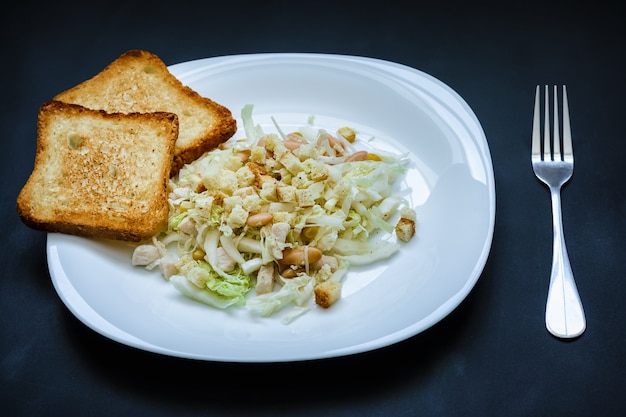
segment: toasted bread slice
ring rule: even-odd
[[[207,98],[201,96],[194,90],[184,85],[172,74],[158,56],[143,50],[131,50],[122,55],[93,77],[55,96],[55,100],[78,104],[93,109],[104,110],[111,113],[120,113],[166,111],[177,114],[180,123],[179,136],[176,145],[172,171],[172,176],[176,174],[182,166],[195,160],[207,151],[211,150],[232,137],[236,130],[236,122],[229,109]]]
[[[129,241],[138,241],[153,236],[168,219],[168,206],[167,186],[178,128],[178,119],[175,114],[163,112],[122,114],[88,109],[82,106],[52,101],[43,104],[39,110],[37,148],[33,171],[17,198],[17,212],[24,223],[33,228],[45,231]]]

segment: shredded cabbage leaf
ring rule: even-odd
[[[241,113],[246,139],[232,140],[185,166],[169,182],[169,218],[166,230],[154,237],[155,244],[169,248],[175,255],[176,262],[168,269],[165,260],[156,260],[150,264],[175,272],[164,275],[180,293],[187,297],[216,308],[244,307],[263,318],[288,309],[282,323],[289,323],[315,306],[318,285],[330,280],[341,284],[351,265],[365,265],[391,258],[403,244],[394,234],[398,217],[415,223],[415,211],[402,196],[392,194],[395,182],[406,174],[408,161],[406,155],[364,151],[358,147],[361,140],[353,129],[343,128],[333,133],[313,126],[313,117],[297,131],[285,133],[273,118],[277,133],[266,133],[253,121],[253,105],[246,105]]]

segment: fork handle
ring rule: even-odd
[[[553,219],[553,255],[551,276],[546,307],[546,328],[554,335],[561,338],[574,338],[583,333],[586,327],[585,315],[581,301],[574,279],[568,256],[564,238],[562,222],[560,190],[560,188],[551,188],[551,195]]]

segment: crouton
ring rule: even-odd
[[[400,240],[407,242],[412,238],[415,233],[415,221],[407,218],[400,218],[395,227],[396,235]]]
[[[314,290],[315,299],[315,303],[320,306],[324,308],[328,308],[336,302],[341,296],[342,284],[339,282],[329,280],[321,283],[316,286]]]

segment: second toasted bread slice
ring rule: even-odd
[[[130,241],[137,241],[154,236],[167,220],[168,210],[167,184],[170,172],[174,146],[178,133],[178,119],[175,114],[162,112],[121,114],[88,109],[82,106],[53,101],[43,103],[39,111],[37,148],[33,172],[17,197],[17,211],[23,222],[33,228],[46,231]]]
[[[87,108],[103,110],[112,113],[150,112],[163,111],[177,114],[180,123],[179,136],[176,144],[172,172],[173,176],[184,164],[192,162],[206,152],[213,149],[233,136],[236,130],[236,122],[229,109],[199,94],[194,90],[182,84],[168,69],[161,59],[154,54],[143,50],[131,50],[122,55],[93,77],[55,96],[55,100],[82,105]]]

